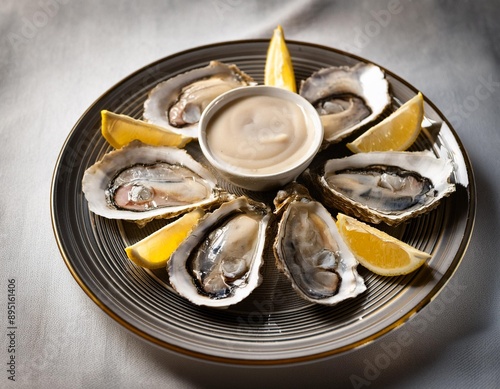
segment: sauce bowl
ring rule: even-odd
[[[318,113],[308,101],[296,93],[278,87],[258,85],[242,87],[225,92],[212,101],[204,110],[199,121],[199,134],[198,139],[202,152],[209,162],[223,177],[236,186],[253,191],[264,191],[278,188],[293,180],[307,168],[317,153],[323,141],[323,127]]]

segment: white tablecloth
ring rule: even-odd
[[[220,387],[347,388],[500,388],[500,263],[499,259],[500,179],[499,137],[500,105],[500,4],[497,0],[468,2],[392,0],[370,1],[263,1],[221,0],[199,1],[0,0],[0,249],[0,326],[2,333],[0,388],[187,388]],[[70,130],[89,105],[114,84],[137,69],[163,57],[201,45],[230,40],[269,38],[277,23],[283,26],[287,39],[314,43],[346,50],[386,67],[420,89],[450,120],[468,152],[474,168],[478,195],[476,224],[470,245],[456,274],[440,295],[411,321],[373,343],[349,353],[313,363],[291,367],[255,368],[214,365],[161,350],[143,341],[118,324],[92,302],[73,279],[58,250],[51,225],[50,206],[50,183],[57,157]],[[9,330],[8,303],[10,281],[15,280],[16,330]],[[11,381],[9,348],[13,337],[15,352],[15,382]]]

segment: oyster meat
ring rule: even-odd
[[[203,111],[208,104],[219,95],[231,89],[252,84],[253,79],[233,65],[229,65],[216,61],[211,61],[208,66],[195,69],[171,78],[158,84],[149,94],[148,98],[145,102],[143,116],[146,121],[166,128],[174,132],[194,138],[198,138],[198,122]]]
[[[391,102],[391,96],[389,92],[389,84],[383,71],[377,66],[372,64],[359,63],[352,67],[343,66],[323,68],[313,74],[301,83],[299,93],[314,105],[320,115],[324,129],[324,143],[336,143],[357,130],[379,118]]]
[[[277,267],[289,278],[293,287],[301,297],[308,301],[321,304],[332,305],[349,298],[355,297],[366,290],[363,278],[357,272],[357,261],[342,239],[332,216],[321,203],[313,200],[304,186],[293,183],[279,191],[274,201],[278,214],[281,214],[277,235],[273,246],[276,259]]]
[[[368,222],[377,223],[384,222],[390,225],[396,225],[410,218],[432,210],[438,205],[441,199],[447,196],[455,190],[455,186],[451,181],[451,175],[454,169],[452,161],[446,158],[436,158],[429,150],[420,152],[379,152],[361,153],[338,159],[332,159],[325,162],[323,174],[314,174],[307,170],[304,174],[305,179],[316,184],[320,191],[322,199],[327,206],[337,209]]]
[[[269,208],[262,203],[252,201],[242,196],[227,202],[210,214],[203,218],[191,233],[172,255],[167,265],[170,284],[179,294],[195,304],[214,307],[225,307],[238,303],[248,296],[261,282],[260,268],[263,264],[263,254],[265,246],[266,233],[271,213]]]
[[[85,171],[82,182],[82,188],[89,205],[89,209],[96,214],[107,218],[128,220],[143,224],[152,219],[172,217],[199,207],[208,206],[222,200],[222,196],[218,188],[216,179],[210,172],[197,162],[183,149],[149,146],[136,141],[120,149],[109,152],[98,162]]]

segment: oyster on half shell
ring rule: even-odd
[[[82,189],[88,202],[90,211],[101,216],[111,219],[120,219],[132,221],[142,225],[155,218],[166,218],[173,217],[198,207],[207,207],[222,200],[223,194],[218,190],[216,178],[206,169],[192,158],[185,150],[176,148],[148,146],[137,140],[122,148],[109,152],[100,160],[86,170],[82,180]]]
[[[269,208],[262,203],[252,201],[243,196],[223,204],[212,213],[205,216],[172,255],[168,262],[167,267],[170,284],[179,294],[195,304],[214,307],[225,307],[238,303],[248,296],[261,282],[260,268],[263,264],[263,254],[265,246],[267,228],[271,213]]]
[[[318,70],[301,83],[299,94],[308,100],[317,110],[320,115],[324,130],[324,143],[336,143],[362,127],[379,118],[391,102],[391,96],[389,90],[389,84],[382,69],[373,64],[359,63],[354,66],[334,66]]]
[[[349,298],[355,297],[366,290],[363,278],[357,272],[357,261],[342,239],[332,216],[321,203],[312,199],[304,186],[292,183],[279,192],[274,200],[276,211],[281,217],[278,227],[278,232],[273,245],[277,266],[291,281],[292,286],[301,297],[308,301],[326,305],[332,305]]]
[[[198,122],[203,111],[208,104],[219,95],[231,89],[249,85],[254,83],[253,79],[242,71],[235,65],[229,65],[216,61],[211,61],[208,66],[191,70],[185,73],[180,74],[160,83],[152,89],[144,105],[143,117],[146,121],[163,127],[177,133],[194,138],[198,138]]]
[[[328,160],[325,164],[322,173],[316,174],[309,171],[304,172],[303,177],[318,189],[325,205],[342,211],[347,214],[357,217],[367,222],[377,223],[384,222],[389,225],[396,225],[406,220],[434,209],[442,199],[455,191],[455,185],[451,181],[451,176],[454,170],[453,162],[447,158],[437,158],[429,150],[419,152],[380,152],[360,153],[344,158]]]

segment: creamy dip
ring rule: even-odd
[[[314,139],[314,134],[312,120],[308,117],[300,106],[291,101],[271,96],[248,96],[236,99],[218,112],[210,119],[207,128],[207,143],[213,155],[219,162],[228,164],[239,172],[258,175],[278,173],[287,169],[304,158],[310,149]]]

